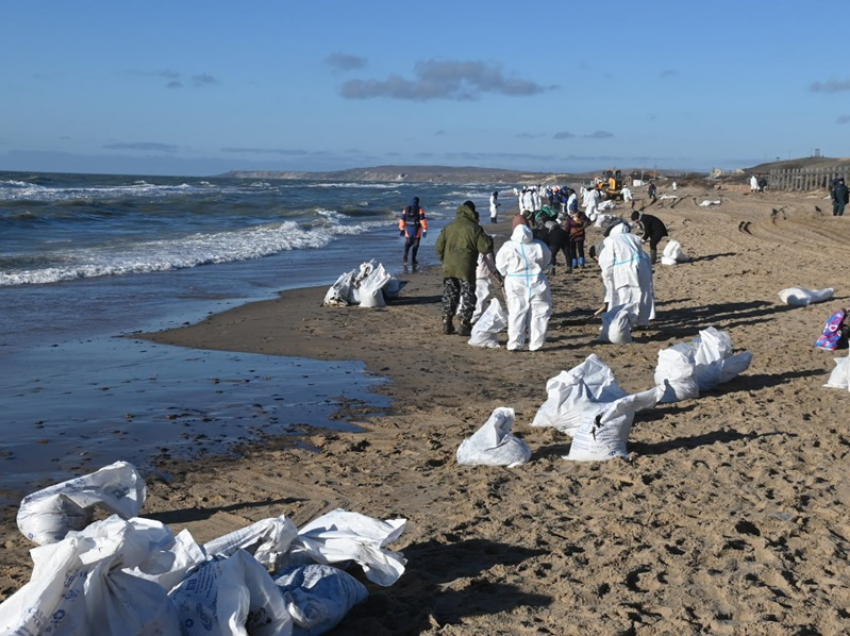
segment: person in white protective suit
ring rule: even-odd
[[[584,202],[584,212],[585,214],[591,222],[595,222],[598,216],[598,207],[600,199],[600,194],[597,189],[593,188],[594,189],[588,190]]]
[[[617,306],[633,303],[637,306],[637,326],[647,326],[655,317],[655,310],[651,260],[649,255],[643,250],[641,238],[631,233],[628,223],[622,222],[614,224],[603,243],[597,260],[602,271],[602,278],[605,289],[605,301],[608,311]]]
[[[544,242],[534,239],[530,228],[524,225],[517,225],[512,232],[511,239],[505,242],[496,254],[496,268],[504,278],[504,283],[508,315],[508,340],[506,348],[511,351],[521,349],[527,341],[529,351],[535,351],[541,349],[544,343],[552,308],[551,290],[545,273],[551,261],[551,252]]]

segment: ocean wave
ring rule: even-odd
[[[386,224],[379,222],[348,224],[339,223],[331,218],[320,218],[305,224],[289,221],[235,231],[190,235],[177,239],[149,241],[126,245],[101,246],[96,248],[63,250],[52,253],[49,260],[40,266],[22,267],[22,261],[3,263],[6,271],[0,272],[0,286],[12,286],[55,283],[90,278],[165,271],[257,259],[286,251],[323,248],[337,237],[361,234]]]
[[[224,188],[205,182],[195,185],[184,183],[172,185],[156,185],[141,181],[128,185],[77,187],[51,187],[28,183],[7,181],[0,183],[0,201],[30,202],[85,202],[123,198],[137,198],[141,194],[151,198],[162,198],[177,195],[183,196],[197,192],[207,195],[211,189],[218,189],[224,192],[229,191],[238,192],[237,188]]]

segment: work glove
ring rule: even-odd
[[[400,230],[400,232],[399,236],[401,236],[401,237],[405,236],[405,232],[404,230]]]

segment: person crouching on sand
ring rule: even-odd
[[[535,351],[541,349],[545,341],[549,319],[552,313],[552,300],[550,287],[544,271],[550,266],[551,252],[543,242],[534,239],[530,228],[524,225],[519,225],[514,228],[510,239],[503,244],[496,256],[496,267],[505,280],[505,292],[508,311],[508,342],[506,348],[510,351],[521,350],[527,339],[529,351]]]
[[[444,227],[436,241],[436,252],[443,266],[443,275],[444,287],[442,303],[443,321],[443,333],[448,335],[456,332],[452,320],[457,312],[460,316],[461,323],[457,332],[460,336],[469,336],[471,332],[471,320],[476,306],[476,272],[479,254],[489,254],[493,252],[493,240],[478,223],[475,204],[471,201],[467,201],[458,207],[455,220]]]

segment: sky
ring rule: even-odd
[[[811,0],[716,0],[709,2],[654,0],[628,2],[464,0],[417,2],[365,0],[148,0],[141,2],[86,0],[21,0],[0,5],[0,170],[155,175],[213,176],[231,170],[324,171],[388,165],[468,166],[557,173],[636,168],[693,171],[746,168],[768,161],[813,156],[844,157],[850,154],[850,66],[846,51],[850,30],[840,3]]]

